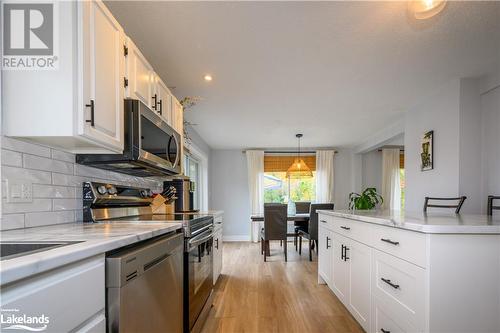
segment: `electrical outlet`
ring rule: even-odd
[[[7,191],[7,202],[12,203],[24,203],[33,201],[33,187],[32,183],[24,180],[16,179],[7,179],[6,183]]]

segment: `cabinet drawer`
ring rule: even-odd
[[[318,214],[319,227],[323,227],[329,230],[332,230],[333,232],[333,217],[329,215],[322,214]]]
[[[359,242],[366,244],[370,244],[370,230],[372,226],[368,223],[348,219],[340,217],[332,217],[333,227],[333,231],[340,234],[353,239]]]
[[[400,318],[395,317],[393,313],[389,310],[384,307],[380,301],[374,300],[372,307],[373,307],[372,312],[373,319],[372,328],[371,332],[384,333],[414,333],[419,331],[412,326],[412,325],[405,321]]]
[[[371,243],[373,247],[425,268],[427,263],[427,257],[426,253],[427,249],[426,244],[426,235],[421,233],[403,230],[391,227],[388,227],[373,225]]]
[[[104,255],[88,259],[29,278],[2,288],[2,296],[1,305],[2,309],[19,309],[19,315],[36,316],[44,315],[50,319],[47,325],[47,332],[68,332],[76,328],[100,311],[104,311],[105,303],[105,262]]]
[[[391,310],[391,314],[397,318],[403,318],[417,328],[421,328],[425,320],[425,297],[426,291],[425,274],[425,270],[422,268],[395,257],[377,250],[373,250],[373,255],[372,290],[373,296],[386,305],[387,308]]]

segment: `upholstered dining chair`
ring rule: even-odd
[[[287,204],[264,204],[264,227],[261,231],[261,252],[264,256],[264,261],[266,261],[266,257],[270,255],[270,240],[279,240],[284,243],[284,249],[285,261],[287,261]]]
[[[494,206],[493,203],[494,200],[500,200],[500,196],[496,196],[490,195],[489,197],[488,195],[487,213],[489,215],[493,215],[493,210],[500,210],[500,206]]]
[[[298,234],[299,230],[307,231],[308,225],[308,221],[295,221],[294,224],[294,235],[293,233],[295,250],[297,251],[298,247]],[[296,214],[305,214],[310,212],[310,210],[311,202],[306,202],[302,201],[304,202],[295,202],[296,208]]]
[[[334,210],[334,203],[323,203],[321,204],[311,204],[310,211],[310,216],[308,226],[308,231],[299,230],[299,256],[302,251],[302,238],[305,238],[309,240],[309,260],[312,261],[312,256],[313,242],[316,243],[316,250],[318,247],[318,215],[317,210]]]
[[[423,212],[427,212],[427,211],[429,207],[436,208],[455,208],[455,214],[459,214],[463,204],[467,197],[466,196],[463,196],[459,197],[449,197],[445,198],[431,197],[425,197]],[[430,203],[430,201],[453,201],[456,203],[447,205],[438,203]]]

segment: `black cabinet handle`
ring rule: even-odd
[[[400,286],[396,284],[392,283],[390,279],[381,278],[381,280],[392,287],[396,289],[399,289]]]
[[[215,245],[216,249],[219,249],[219,240],[218,239],[214,240],[216,241],[216,247]]]
[[[347,257],[347,251],[351,249],[346,246],[344,246],[344,261],[346,261],[350,259],[351,258]]]
[[[391,333],[391,332],[382,328],[379,330],[383,333]]]
[[[389,243],[393,245],[399,245],[400,243],[396,241],[391,241],[393,240],[381,238],[380,240],[384,242]]]
[[[159,107],[159,110],[158,112],[161,116],[162,114],[162,100],[160,99],[158,103]]]
[[[157,94],[154,94],[154,96],[152,98],[154,102],[152,106],[153,109],[156,110],[157,110]]]
[[[341,260],[344,260],[344,253],[345,247],[342,243],[341,248]]]
[[[345,230],[349,230],[352,228],[344,226],[341,226],[339,227]]]
[[[320,222],[324,223],[328,223],[324,220],[320,220]]]
[[[90,100],[90,104],[87,104],[84,106],[89,107],[90,107],[90,116],[91,116],[90,120],[86,120],[87,123],[91,123],[90,124],[93,128],[95,125],[95,119],[94,112],[95,104],[94,100]]]
[[[331,247],[329,243],[330,239],[327,235],[326,240],[326,249],[329,249]]]

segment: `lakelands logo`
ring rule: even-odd
[[[57,2],[47,3],[35,2],[37,3],[26,3],[17,1],[15,2],[3,2],[2,14],[3,28],[3,49],[2,68],[14,70],[46,70],[57,69],[58,60],[57,51],[57,31]]]
[[[48,316],[46,316],[43,314],[34,316],[20,313],[19,309],[1,309],[0,318],[1,330],[23,330],[35,332],[40,332],[46,330],[50,321]]]

